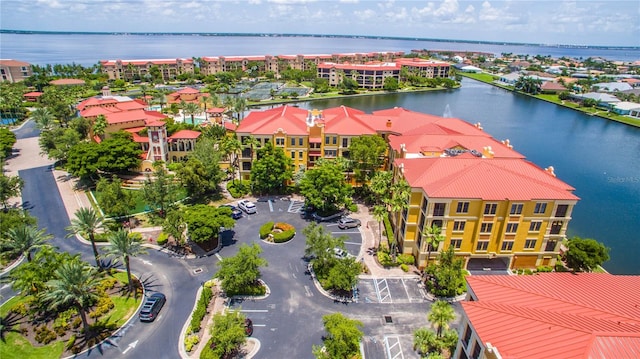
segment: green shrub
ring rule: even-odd
[[[538,266],[536,270],[538,272],[552,272],[553,270],[554,269],[550,266]]]
[[[157,243],[158,245],[163,246],[168,242],[168,234],[164,232],[161,232],[157,239]]]
[[[294,229],[290,230],[278,233],[274,233],[273,235],[273,239],[274,243],[283,243],[288,241],[292,239],[296,233]]]
[[[387,267],[393,266],[397,264],[393,262],[391,256],[387,253],[383,251],[379,251],[377,252],[378,260],[382,266]]]
[[[266,294],[266,287],[261,284],[262,283],[256,282],[254,285],[248,286],[241,289],[240,291],[236,292],[227,292],[228,297],[229,296],[241,295],[252,296],[261,296]]]
[[[107,290],[112,289],[113,289],[116,283],[117,283],[117,279],[112,277],[108,277],[102,280],[101,280],[96,290],[100,293],[106,293]]]
[[[184,342],[185,344],[185,348],[187,352],[191,352],[192,351],[194,346],[199,343],[199,339],[198,335],[194,334],[186,337]]]
[[[71,325],[73,329],[75,329],[79,328],[82,323],[82,319],[80,317],[76,317],[72,322]]]
[[[213,292],[211,288],[205,287],[202,292],[192,316],[189,327],[192,333],[196,333],[200,331],[201,327],[201,323],[204,317],[206,316],[209,303],[213,297]]]
[[[527,275],[532,275],[533,273],[534,272],[530,269],[528,268],[524,270],[524,274]]]
[[[11,311],[12,311],[18,314],[23,317],[27,315],[28,311],[28,309],[24,302],[19,302],[12,307]]]
[[[282,231],[286,231],[295,230],[295,227],[290,224],[282,222],[276,222],[273,227],[274,229],[278,229]]]
[[[391,241],[394,239],[393,232],[390,221],[388,216],[385,216],[384,218],[385,234],[389,241]]]
[[[88,314],[92,318],[97,318],[107,313],[113,308],[115,307],[115,305],[110,297],[106,295],[102,296],[100,296],[94,310]]]
[[[404,264],[404,263],[400,265],[400,267],[404,272],[408,272],[409,268],[407,265],[408,264]]]
[[[41,326],[36,328],[35,330],[36,336],[35,334],[35,339],[37,342],[45,345],[51,342],[56,339],[57,336],[56,333],[47,328],[44,324]]]
[[[559,261],[555,263],[555,268],[554,268],[556,272],[566,272],[567,270],[562,262]]]
[[[274,222],[266,222],[260,227],[259,232],[260,238],[263,239],[267,238],[268,236],[272,231],[274,227]]]
[[[358,206],[355,204],[353,203],[349,205],[348,204],[347,208],[350,212],[355,213],[359,212],[358,211]]]
[[[66,344],[65,346],[67,350],[70,350],[75,344],[76,339],[76,335],[74,333],[69,339]]]
[[[413,265],[415,262],[415,258],[410,254],[402,254],[397,257],[397,263],[401,265],[404,264],[409,265]]]
[[[236,198],[243,197],[243,196],[248,194],[250,189],[249,184],[248,186],[248,181],[231,181],[227,183],[227,189],[231,195],[232,197]]]

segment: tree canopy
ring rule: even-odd
[[[220,269],[214,277],[220,279],[222,288],[229,296],[237,294],[250,294],[249,288],[256,286],[257,280],[261,277],[260,268],[267,265],[267,261],[259,256],[262,251],[258,244],[255,243],[250,246],[245,244],[240,245],[238,252],[235,256],[226,258],[219,263]]]
[[[322,320],[327,334],[324,338],[324,350],[319,346],[313,346],[313,352],[314,356],[319,359],[335,359],[352,358],[359,353],[360,347],[360,341],[364,335],[362,331],[363,325],[361,321],[356,320],[346,317],[341,313],[331,313],[323,316]]]
[[[14,133],[8,129],[4,127],[0,127],[0,161],[7,158],[12,152],[13,147],[16,142],[16,137]]]
[[[372,177],[377,169],[379,169],[384,163],[385,159],[384,155],[387,149],[387,144],[382,137],[375,135],[363,135],[352,138],[349,148],[349,158],[356,175],[356,179],[361,183],[366,184]]]
[[[594,239],[586,238],[584,239],[576,236],[570,239],[568,243],[568,250],[565,254],[565,258],[567,265],[575,271],[592,271],[609,259],[609,248]]]
[[[304,176],[300,182],[300,192],[304,196],[307,203],[324,212],[330,212],[345,206],[351,204],[352,186],[344,181],[343,167],[336,160],[323,160],[310,169],[305,172]]]
[[[464,264],[462,258],[456,257],[453,246],[449,246],[447,250],[440,252],[437,264],[431,264],[425,271],[428,278],[426,283],[429,291],[439,297],[453,297],[462,294],[466,290]]]
[[[232,353],[241,345],[246,341],[246,336],[244,326],[245,317],[238,311],[231,310],[225,313],[216,313],[213,317],[213,323],[210,329],[211,335],[210,343],[215,343],[215,347],[211,349],[216,358],[223,358]],[[203,352],[203,358],[205,358],[205,353]],[[207,352],[209,349],[205,349]]]
[[[292,179],[293,175],[292,162],[291,158],[286,156],[282,148],[276,147],[269,141],[262,148],[257,151],[257,159],[253,163],[250,176],[252,189],[253,193],[271,194],[284,192],[286,182]]]
[[[226,213],[217,208],[203,204],[199,204],[191,207],[184,208],[182,217],[187,225],[189,237],[195,242],[198,243],[207,241],[211,239],[217,239],[221,228],[233,228],[235,221]]]

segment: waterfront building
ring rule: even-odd
[[[13,83],[22,81],[28,77],[32,76],[31,64],[27,62],[11,59],[0,59],[0,79],[3,83],[5,81]]]
[[[194,63],[193,59],[181,58],[175,59],[153,59],[131,60],[101,60],[100,63],[102,72],[107,74],[109,80],[113,80],[122,79],[128,81],[140,80],[142,81],[153,76],[153,72],[157,71],[157,73],[164,81],[175,80],[179,74],[186,73],[194,73]]]
[[[400,81],[402,72],[425,78],[445,78],[449,77],[450,69],[450,64],[444,62],[427,60],[415,58],[400,58],[392,62],[370,62],[362,64],[358,63],[338,63],[328,62],[317,64],[317,77],[327,79],[330,86],[336,86],[340,84],[346,76],[355,80],[360,88],[371,89],[383,89],[385,79],[390,77]]]
[[[292,158],[296,170],[311,169],[320,158],[349,158],[349,148],[352,138],[362,135],[374,135],[383,137],[389,144],[388,156],[385,167],[394,171],[395,180],[406,179],[412,189],[408,209],[392,215],[392,224],[400,252],[413,255],[422,269],[427,263],[427,256],[430,251],[432,261],[441,250],[453,246],[457,255],[465,259],[465,267],[471,269],[499,269],[532,268],[555,265],[561,242],[565,237],[572,210],[579,198],[572,193],[573,188],[555,177],[553,168],[542,169],[525,160],[523,155],[515,151],[508,140],[498,141],[483,131],[480,124],[471,124],[456,118],[446,118],[414,112],[399,108],[377,111],[370,114],[343,106],[321,110],[308,110],[287,106],[252,112],[237,126],[236,135],[243,144],[250,137],[254,137],[259,147],[270,141]],[[238,160],[241,179],[248,179],[256,152],[246,144]],[[446,239],[436,248],[429,248],[423,237],[425,227],[439,226]],[[346,172],[345,177],[354,184],[351,173]]]
[[[541,273],[533,276],[467,276],[467,300],[460,303],[463,310],[459,328],[459,340],[452,358],[485,358],[489,359],[510,358],[534,359],[541,358],[640,358],[640,310],[635,299],[640,291],[640,277],[612,275],[604,273]]]

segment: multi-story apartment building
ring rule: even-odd
[[[14,83],[15,82],[19,82],[32,75],[31,64],[21,61],[10,59],[0,59],[0,81],[4,82],[5,81]]]
[[[449,63],[415,59],[396,59],[395,62],[371,62],[362,64],[358,63],[338,63],[326,62],[317,65],[317,76],[328,80],[330,85],[335,86],[339,85],[345,77],[349,77],[355,80],[361,88],[370,89],[383,89],[385,79],[390,77],[400,81],[403,69],[416,76],[427,78],[444,78],[449,77],[450,67]]]
[[[349,157],[348,151],[352,138],[362,135],[378,135],[389,142],[389,163],[397,181],[404,178],[412,188],[408,209],[392,216],[396,239],[401,252],[415,255],[419,267],[426,266],[428,252],[434,260],[440,250],[453,246],[457,254],[465,259],[465,266],[469,269],[491,267],[495,269],[520,268],[534,268],[541,265],[554,265],[561,241],[565,236],[572,209],[579,199],[572,193],[573,188],[555,177],[552,167],[544,170],[525,160],[524,156],[513,150],[508,140],[497,141],[482,130],[480,124],[473,125],[461,120],[417,113],[398,108],[373,112],[369,114],[343,106],[324,110],[306,110],[294,107],[284,106],[268,110],[251,112],[237,127],[236,134],[243,143],[252,135],[260,145],[271,142],[292,157],[296,169],[312,168],[319,158]],[[436,248],[429,248],[423,237],[425,227],[439,226],[446,239]],[[240,157],[240,177],[248,180],[255,152],[247,145]]]
[[[176,59],[154,59],[132,60],[101,60],[100,64],[102,68],[102,72],[108,75],[109,80],[123,79],[127,81],[138,80],[144,80],[153,75],[152,72],[157,70],[164,81],[175,80],[177,76],[183,73],[194,73],[194,59],[178,58]]]
[[[107,125],[104,131],[104,136],[120,131],[125,131],[131,133],[133,141],[140,144],[141,148],[145,152],[140,170],[150,172],[153,168],[153,162],[158,161],[172,162],[184,160],[195,148],[196,141],[201,132],[189,130],[182,130],[168,136],[164,120],[166,116],[160,112],[147,110],[148,105],[142,101],[123,96],[112,96],[109,90],[106,86],[101,96],[96,96],[85,100],[76,105],[80,116],[94,122],[101,116],[106,120]],[[95,141],[100,142],[102,137],[95,135],[91,135]]]
[[[634,300],[640,290],[640,276],[612,275],[605,273],[541,273],[533,276],[467,276],[467,300],[460,303],[463,309],[458,328],[458,343],[451,357],[457,359],[486,359],[519,358],[523,359],[556,358],[576,359],[589,358],[640,358],[640,308]]]
[[[153,67],[158,68],[164,80],[172,80],[182,73],[195,73],[195,66],[200,67],[200,72],[204,75],[212,75],[220,72],[243,71],[255,68],[256,71],[274,72],[277,77],[283,71],[287,69],[307,70],[324,62],[362,64],[372,61],[392,61],[403,56],[404,52],[371,52],[369,53],[357,53],[305,55],[279,55],[275,56],[269,55],[243,56],[207,56],[195,59],[180,58],[176,59],[121,60],[101,60],[102,72],[108,74],[109,80],[122,79],[129,81],[138,79],[143,80],[148,77]]]

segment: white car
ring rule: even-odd
[[[248,214],[252,214],[256,213],[256,207],[254,203],[248,200],[240,200],[238,203],[238,208],[239,208]]]

